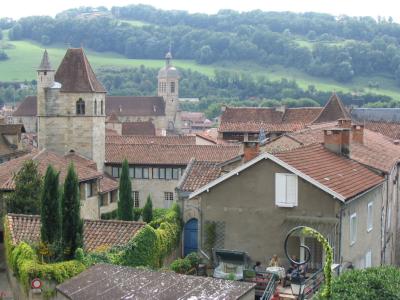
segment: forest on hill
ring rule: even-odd
[[[270,78],[268,73],[264,75],[240,72],[242,65],[268,68],[279,67],[287,74],[296,73],[313,78],[315,82],[332,79],[347,87],[347,91],[337,91],[346,104],[383,107],[400,107],[397,90],[400,86],[400,26],[390,18],[376,20],[370,17],[335,17],[331,15],[318,13],[265,12],[259,10],[241,13],[230,10],[223,10],[214,15],[193,14],[183,11],[164,11],[145,5],[130,5],[125,7],[99,8],[83,7],[62,12],[54,18],[46,16],[35,16],[23,18],[17,21],[8,18],[0,19],[0,33],[5,30],[10,41],[34,41],[44,47],[58,45],[87,48],[99,52],[116,53],[132,59],[162,59],[171,45],[174,58],[194,60],[201,65],[208,66],[229,65],[233,71],[215,69],[214,76],[207,76],[194,70],[178,69],[182,74],[180,97],[197,97],[202,100],[197,103],[183,103],[182,109],[206,111],[209,117],[214,116],[222,104],[254,106],[271,106],[283,104],[293,107],[323,105],[333,90],[320,90],[320,85],[309,84],[300,86],[295,80]],[[156,69],[142,66],[138,68],[104,67],[97,69],[96,73],[111,95],[154,95],[156,88]],[[0,102],[22,96],[35,88],[34,81],[23,92],[10,83],[0,84]],[[356,80],[358,88],[363,77],[362,89],[348,90]],[[7,59],[7,50],[0,50],[0,59]],[[382,91],[387,86],[391,89],[389,94]]]
[[[400,25],[389,19],[376,20],[371,17],[344,17],[337,18],[328,14],[314,13],[264,12],[259,10],[241,13],[229,10],[223,10],[214,15],[200,14],[190,14],[184,11],[166,11],[143,5],[132,5],[124,7],[114,7],[109,11],[105,8],[85,8],[69,10],[61,13],[54,18],[48,17],[32,17],[22,18],[11,27],[10,39],[32,39],[43,44],[58,43],[68,44],[78,47],[83,45],[97,51],[113,51],[131,58],[161,58],[172,43],[174,56],[179,59],[193,59],[202,64],[208,64],[223,60],[232,61],[253,61],[262,65],[276,64],[298,68],[312,75],[334,78],[341,82],[347,82],[357,75],[369,75],[383,72],[389,74],[400,81]],[[133,26],[128,22],[121,21],[121,19],[143,21],[142,26]]]

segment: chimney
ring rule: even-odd
[[[352,125],[352,142],[355,143],[359,144],[363,144],[364,136],[364,125]]]
[[[341,155],[348,156],[350,151],[350,129],[346,128],[334,128],[332,129],[325,129],[324,132],[324,144],[325,148],[339,155]]]
[[[256,157],[260,154],[259,143],[258,141],[244,141],[243,144],[244,162],[251,160]]]
[[[338,119],[338,127],[343,128],[351,128],[351,119]]]
[[[225,112],[227,108],[227,105],[223,104],[221,107],[221,112]]]
[[[275,111],[280,112],[282,112],[284,114],[286,110],[286,106],[284,105],[282,105],[277,107],[276,106]]]

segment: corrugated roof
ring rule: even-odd
[[[77,300],[112,299],[133,299],[140,300],[161,299],[170,300],[179,299],[184,300],[205,299],[223,299],[232,300],[245,298],[250,291],[254,289],[255,284],[251,283],[236,281],[219,279],[208,277],[184,275],[171,272],[152,271],[143,269],[112,265],[108,264],[98,264],[93,266],[71,279],[70,279],[56,287],[58,293],[65,295],[67,298]]]
[[[100,248],[125,245],[135,236],[137,232],[145,226],[145,223],[141,222],[113,220],[84,220],[83,233],[83,237],[84,249],[87,251],[94,251]],[[13,245],[16,245],[23,241],[30,243],[38,243],[40,239],[40,229],[41,225],[40,216],[36,215],[8,214],[7,219],[11,238]]]

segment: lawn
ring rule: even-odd
[[[121,22],[124,23],[130,24],[131,26],[138,27],[142,27],[148,25],[152,25],[156,26],[156,25],[141,21],[136,20],[132,20],[120,19]]]
[[[394,80],[386,76],[356,77],[351,83],[345,84],[339,83],[331,79],[321,78],[311,76],[294,68],[285,68],[281,66],[275,66],[265,67],[258,65],[253,62],[221,62],[211,65],[198,65],[194,60],[174,60],[174,65],[184,69],[191,69],[212,77],[216,69],[232,71],[242,73],[246,73],[256,76],[262,75],[272,80],[279,80],[282,78],[292,79],[296,80],[300,87],[306,90],[309,85],[314,85],[318,90],[327,91],[335,91],[352,92],[356,91],[369,92],[386,95],[396,98],[400,97],[400,88],[397,87]],[[38,43],[26,40],[20,41],[7,41],[7,32],[3,32],[5,37],[1,45],[7,45],[5,50],[10,59],[4,61],[0,61],[0,81],[18,81],[31,80],[36,78],[36,69],[40,62],[44,47]],[[86,53],[91,64],[95,69],[102,66],[135,67],[142,65],[152,68],[161,68],[164,64],[164,60],[129,59],[119,54],[108,52],[98,52],[86,50]],[[51,61],[54,67],[58,66],[64,55],[67,47],[66,45],[52,45],[47,48]],[[368,88],[368,81],[377,82],[381,88],[373,89]]]

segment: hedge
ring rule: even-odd
[[[171,263],[170,268],[173,271],[177,273],[184,274],[188,273],[191,269],[196,268],[200,262],[200,258],[197,253],[193,252],[189,254],[185,257],[186,258],[176,260]]]
[[[117,210],[114,210],[106,213],[102,213],[100,218],[103,220],[113,220],[118,219],[118,214]]]
[[[30,285],[30,281],[34,278],[39,278],[43,280],[54,281],[58,283],[61,283],[68,279],[73,277],[85,270],[87,266],[83,263],[77,260],[73,260],[55,263],[41,263],[35,251],[31,246],[24,242],[22,242],[15,246],[11,242],[7,221],[6,220],[4,225],[5,235],[5,242],[7,261],[8,265],[13,271],[20,282],[22,284],[28,289]]]

